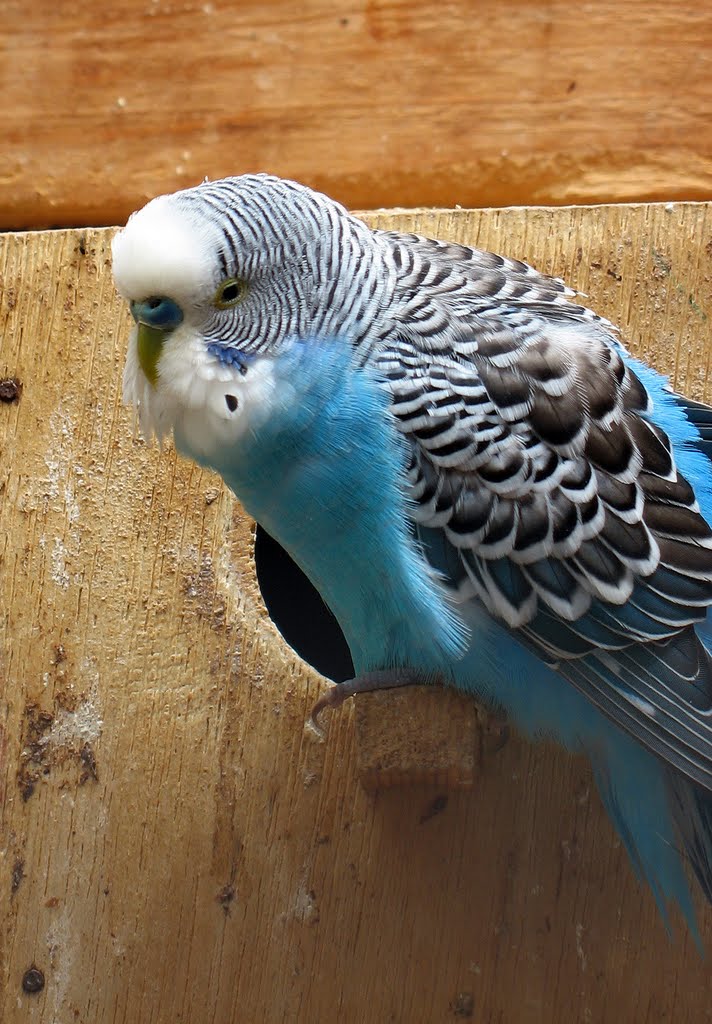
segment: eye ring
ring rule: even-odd
[[[247,283],[243,280],[233,277],[224,280],[219,286],[215,295],[214,302],[215,307],[219,309],[228,309],[233,307],[240,303],[245,296],[247,289]]]

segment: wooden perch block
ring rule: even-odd
[[[136,439],[119,388],[130,317],[111,287],[108,230],[0,236],[0,1020],[5,1024],[46,1021],[122,1024],[393,1021],[414,1024],[470,1019],[511,1024],[672,1020],[684,1024],[709,1020],[709,969],[685,932],[671,946],[649,892],[641,888],[595,794],[588,767],[557,750],[511,737],[503,746],[482,739],[472,702],[438,691],[368,695],[330,715],[325,741],[304,725],[324,682],[286,646],[267,616],[254,574],[252,524],[217,478]],[[712,206],[670,206],[390,213],[370,215],[371,223],[469,242],[526,259],[586,292],[591,306],[621,326],[625,341],[695,399],[711,398]],[[701,933],[710,949],[712,915],[701,912]],[[433,787],[385,785],[420,779],[436,783]]]
[[[475,779],[478,748],[478,726],[484,727],[486,713],[469,697],[433,686],[358,695],[355,699],[359,780],[368,791],[402,785],[427,784],[447,790],[471,786]]]
[[[507,722],[471,697],[455,691],[433,686],[394,690],[360,695],[354,698],[358,778],[368,792],[403,786],[431,786],[445,792],[473,786],[485,759],[497,753],[510,738]]]

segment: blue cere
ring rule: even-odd
[[[210,342],[207,347],[208,353],[218,359],[222,365],[233,367],[237,367],[240,372],[244,374],[249,364],[254,357],[239,350],[231,346],[224,346],[214,342]]]

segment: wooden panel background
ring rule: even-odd
[[[505,1024],[636,1021],[693,1024],[712,1019],[708,968],[676,917],[671,945],[648,891],[640,888],[599,803],[586,765],[545,746],[532,747],[513,736],[498,752],[483,745],[473,789],[449,792],[413,787],[368,793],[360,786],[352,701],[330,719],[325,741],[303,726],[322,682],[289,651],[266,616],[252,571],[251,524],[217,479],[133,437],[129,412],[120,405],[120,378],[129,318],[113,292],[109,270],[109,230],[7,235],[0,240],[0,378],[19,380],[22,390],[0,387],[0,677],[4,691],[0,714],[0,1018],[4,1024],[136,1024],[369,1021],[433,1024],[464,1019]],[[370,220],[475,243],[529,259],[587,292],[595,308],[621,324],[634,350],[672,373],[678,387],[711,400],[712,206],[674,205],[378,215]],[[419,742],[426,759],[430,740],[427,716],[421,716]],[[701,930],[710,949],[712,913],[704,911]],[[381,694],[381,718],[398,709]]]
[[[595,2],[508,0],[274,0],[116,0],[112,3],[4,0],[0,27],[3,129],[0,153],[0,229],[120,223],[149,197],[211,177],[265,169],[324,189],[351,207],[557,204],[660,199],[708,199],[712,194],[712,6],[690,0],[599,0]]]

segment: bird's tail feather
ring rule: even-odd
[[[588,696],[591,688],[625,700],[647,721],[647,692],[639,694],[630,688],[648,680],[652,688],[661,675],[669,675],[660,653],[686,665],[685,654],[702,663],[706,674],[711,667],[705,654],[702,658],[692,629],[674,650],[641,645],[634,649],[636,677],[628,679],[627,664],[612,664],[610,659],[582,658],[560,663],[556,672],[522,644],[510,643],[507,648],[505,629],[470,606],[470,623],[474,637],[468,657],[463,660],[456,682],[461,687],[502,702],[513,722],[529,736],[551,736],[573,751],[581,751],[589,757],[602,801],[625,846],[638,877],[649,884],[668,929],[670,904],[677,903],[695,939],[700,943],[685,858],[689,859],[704,892],[712,903],[712,795],[689,778],[625,728],[608,706]],[[641,738],[651,740],[647,729]],[[712,693],[712,670],[709,675]]]
[[[639,880],[649,884],[669,934],[671,930],[669,908],[671,903],[677,903],[696,942],[700,945],[693,902],[685,870],[681,846],[685,849],[708,897],[711,883],[712,831],[708,807],[706,815],[690,790],[694,785],[627,737],[620,736],[615,742],[605,744],[605,749],[588,747],[596,781],[603,803],[621,838]],[[692,806],[697,816],[694,820],[686,818]]]
[[[712,794],[675,771],[668,771],[668,784],[671,811],[692,868],[708,901],[712,903]]]

